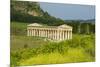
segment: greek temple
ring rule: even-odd
[[[47,38],[51,40],[55,40],[59,41],[72,39],[72,27],[68,25],[64,24],[59,26],[49,26],[36,23],[32,23],[32,24],[27,25],[27,36],[32,36],[43,37]]]

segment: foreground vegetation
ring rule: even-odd
[[[11,53],[11,64],[12,66],[25,65],[29,65],[44,64],[48,64],[63,63],[78,62],[91,62],[95,61],[95,39],[94,35],[74,35],[72,40],[68,40],[60,42],[54,42],[44,41],[43,38],[38,38],[37,36],[37,41],[35,41],[34,36],[32,40],[31,38],[33,37],[21,36],[17,36],[13,37],[12,35],[13,40],[15,38],[16,40],[20,40],[15,42],[19,42],[19,44],[15,44],[13,43],[16,41],[10,40],[13,41],[12,45],[17,46],[15,45],[19,46],[17,45],[21,46],[20,45],[22,46],[23,44],[23,48],[17,50],[17,47],[16,50],[12,50]],[[39,47],[34,47],[34,45],[36,46],[35,44],[39,45],[37,46]],[[31,42],[33,39],[33,43],[30,44],[30,40]],[[27,45],[24,44],[27,42]],[[41,41],[40,43],[38,42]],[[33,46],[29,46],[32,45],[33,45]]]

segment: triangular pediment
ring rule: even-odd
[[[33,24],[29,24],[28,26],[43,26],[41,24],[35,23],[31,23]]]
[[[64,24],[59,26],[57,27],[59,28],[73,28],[71,26]]]

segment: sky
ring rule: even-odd
[[[95,17],[95,6],[93,5],[85,5],[71,4],[64,4],[52,3],[40,2],[40,6],[43,10],[48,12],[51,16],[55,16],[56,18],[60,18],[64,20],[81,20],[94,19]]]

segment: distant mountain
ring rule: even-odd
[[[95,24],[95,19],[89,19],[87,20],[83,20],[80,22],[85,23],[90,23]]]
[[[28,23],[38,23],[50,25],[60,25],[64,23],[64,21],[62,19],[51,16],[48,12],[43,11],[40,7],[40,4],[38,2],[26,1],[11,1],[11,7],[10,5],[11,9],[11,14],[10,12],[11,16],[10,14],[11,20],[12,21],[14,21]]]
[[[63,20],[66,22],[70,22],[68,23],[72,22],[76,22],[85,23],[93,23],[94,24],[95,23],[95,19],[90,19],[86,20]]]
[[[43,11],[40,7],[40,6],[37,2],[23,1],[11,1],[11,12],[13,13],[14,12],[18,12],[31,15],[34,16],[43,16],[44,12]]]

